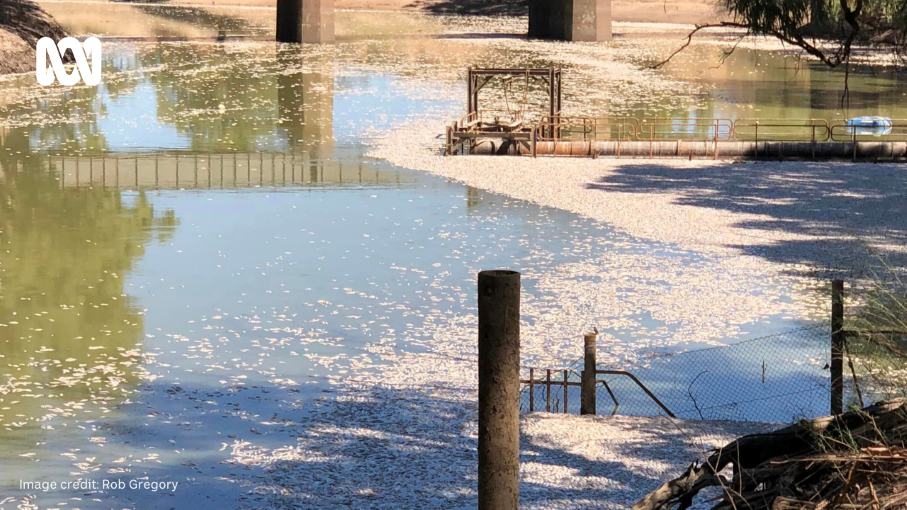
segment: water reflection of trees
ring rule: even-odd
[[[236,51],[227,45],[213,44],[203,52],[205,65],[198,66],[199,47],[192,45],[155,46],[153,55],[145,55],[143,59],[166,63],[174,71],[149,74],[149,80],[157,89],[158,121],[176,126],[179,133],[190,135],[193,150],[206,151],[224,150],[246,152],[258,149],[310,148],[329,146],[332,136],[333,92],[333,72],[320,72],[330,57],[306,55],[287,49],[277,50],[276,59],[249,65],[238,65]],[[184,72],[179,66],[187,66]]]
[[[665,67],[668,73],[685,80],[693,79],[702,80],[710,94],[720,101],[709,99],[703,111],[718,117],[807,118],[814,117],[828,120],[852,116],[874,114],[899,118],[907,115],[903,105],[904,84],[902,78],[896,71],[882,67],[851,66],[849,84],[850,93],[847,103],[842,106],[842,87],[844,70],[830,69],[823,65],[790,55],[738,48],[720,66],[714,64],[722,50],[709,46],[695,48],[676,63]],[[683,112],[671,112],[672,116],[682,117]],[[702,112],[699,117],[709,116]]]
[[[161,6],[144,4],[132,6],[138,11],[145,15],[157,17],[182,23],[186,23],[194,27],[200,27],[226,31],[230,34],[259,32],[263,34],[271,27],[263,27],[255,25],[248,19],[230,15],[219,11],[215,12],[210,10],[191,6]]]
[[[60,97],[39,102],[35,109],[29,109],[28,113],[42,121],[40,127],[26,128],[31,134],[30,138],[14,139],[14,142],[19,142],[14,148],[18,151],[29,151],[31,146],[37,149],[65,152],[87,152],[98,153],[106,149],[108,144],[105,134],[98,126],[97,118],[106,114],[106,106],[102,101],[97,100],[97,87],[75,87],[63,92]]]
[[[53,164],[35,156],[10,157],[4,149],[0,161],[0,336],[0,373],[7,374],[0,382],[0,407],[12,407],[0,413],[0,424],[8,426],[11,421],[27,422],[43,415],[49,409],[82,399],[115,400],[120,391],[136,380],[132,364],[137,353],[132,353],[144,332],[142,312],[124,290],[124,280],[151,241],[167,239],[178,222],[171,210],[158,215],[144,193],[129,201],[122,194],[101,189],[62,189],[47,165]],[[7,137],[2,148],[16,142]],[[31,396],[21,396],[22,389]]]
[[[70,154],[101,154],[110,149],[107,137],[97,122],[106,117],[109,102],[134,94],[141,75],[137,72],[143,66],[152,66],[152,62],[143,62],[138,54],[126,52],[105,60],[105,79],[98,87],[78,86],[70,87],[34,102],[25,102],[14,106],[5,117],[16,120],[27,119],[30,125],[14,129],[13,133],[27,132],[27,136],[10,136],[5,146],[11,151],[24,154],[33,151],[45,151]]]
[[[31,118],[38,121],[25,128],[30,136],[17,139],[16,151],[25,152],[37,150],[63,154],[99,155],[111,150],[107,137],[99,125],[99,120],[106,117],[109,103],[133,94],[142,83],[153,85],[157,122],[172,126],[190,141],[190,150],[201,152],[254,152],[258,150],[276,150],[299,149],[327,154],[332,146],[333,122],[334,77],[331,53],[304,54],[293,48],[269,49],[272,58],[256,59],[246,49],[213,43],[205,47],[194,44],[162,44],[146,47],[134,53],[124,51],[104,63],[117,71],[108,73],[101,87],[73,87],[50,99],[27,105],[9,113],[11,118]]]

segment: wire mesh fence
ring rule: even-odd
[[[790,421],[793,417],[827,415],[830,401],[829,390],[830,331],[828,326],[816,326],[758,338],[727,346],[710,348],[644,359],[629,369],[679,418],[761,421]],[[605,377],[615,395],[620,395],[618,411],[622,413],[651,415],[664,414],[662,410],[630,383],[619,377]],[[609,404],[610,395],[597,397],[600,407]]]
[[[672,354],[652,355],[621,366],[597,366],[594,400],[597,414],[668,415],[691,419],[788,422],[800,418],[810,418],[841,412],[849,407],[863,407],[879,401],[907,395],[907,279],[895,274],[886,280],[879,278],[854,278],[847,284],[841,279],[832,280],[820,299],[831,297],[831,321],[727,345]],[[524,368],[522,375],[521,409],[527,411],[580,412],[584,358],[580,358],[557,370]],[[591,340],[587,348],[578,340],[577,353],[585,352],[594,357],[595,335],[590,334]]]
[[[905,355],[907,351],[907,333],[892,334],[888,333],[874,333],[851,331],[847,336],[845,347],[845,361],[847,365],[844,371],[845,388],[850,380],[852,389],[846,396],[845,402],[851,406],[862,406],[876,401],[907,396],[907,365]]]
[[[717,420],[789,422],[799,418],[811,418],[829,414],[831,403],[831,327],[823,324],[757,338],[730,345],[648,357],[624,366],[598,366],[600,371],[621,370],[634,374],[640,384],[624,374],[597,374],[596,413],[651,416],[672,414],[679,418]],[[845,353],[844,400],[847,405],[863,405],[903,393],[907,372],[902,359],[897,359],[875,342],[853,336],[848,341]],[[550,370],[550,385],[547,369],[532,369],[532,379],[527,368],[522,375],[521,410],[580,413],[582,358],[563,369]]]

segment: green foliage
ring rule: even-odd
[[[749,34],[774,37],[800,48],[830,66],[835,67],[849,62],[855,45],[870,46],[878,50],[901,56],[907,48],[907,0],[726,0],[725,5],[735,20],[720,25],[746,28]]]
[[[810,19],[812,0],[726,0],[726,6],[729,11],[737,15],[738,19],[754,33],[771,35],[776,32],[792,36],[799,33],[805,22]]]
[[[865,390],[871,391],[881,398],[903,397],[907,391],[907,335],[901,333],[907,332],[907,287],[901,276],[889,267],[886,274],[874,277],[868,284],[868,288],[858,290],[853,297],[855,313],[847,317],[846,330],[858,332],[859,336],[848,339],[848,356],[854,364],[854,370],[862,381]]]

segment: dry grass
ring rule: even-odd
[[[14,34],[6,30],[0,29],[0,74],[24,73],[33,70],[34,66],[34,49],[21,38]]]

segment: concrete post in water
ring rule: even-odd
[[[844,293],[842,280],[832,280],[832,306],[831,323],[832,337],[830,371],[831,369],[831,414],[836,415],[843,413],[843,354],[845,342],[844,321],[844,306],[843,301]]]
[[[478,441],[478,510],[517,510],[519,499],[519,434],[520,298],[520,273],[513,271],[493,270],[480,272],[478,276],[478,376],[479,380]]]
[[[277,0],[276,29],[276,41],[281,42],[298,43],[302,42],[302,22],[303,0]]]
[[[276,40],[280,42],[301,43],[329,43],[335,41],[334,30],[334,5],[333,0],[277,0],[277,22]]]
[[[528,34],[530,38],[548,39],[552,37],[550,35],[551,4],[557,2],[561,0],[529,0],[529,23]]]
[[[330,43],[335,42],[334,0],[304,0],[303,5],[303,23],[302,34],[304,43]]]
[[[611,0],[573,0],[572,14],[571,41],[599,42],[612,40],[611,11]]]
[[[596,414],[596,343],[597,335],[594,333],[586,333],[584,336],[584,369],[582,373],[581,390],[581,414]]]
[[[533,38],[552,39],[556,40],[593,42],[608,41],[612,40],[611,17],[611,0],[529,0],[529,36]]]

